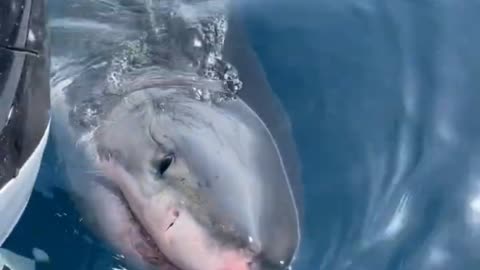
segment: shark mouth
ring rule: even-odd
[[[117,175],[110,175],[107,173],[115,170],[107,167],[112,165],[110,162],[114,156],[114,152],[103,149],[99,149],[99,159],[105,161],[106,170],[107,174],[102,177],[97,179],[119,199],[121,206],[125,208],[127,217],[126,217],[131,226],[125,241],[123,244],[128,245],[125,249],[136,252],[139,257],[135,259],[141,259],[141,264],[148,264],[150,265],[149,269],[168,270],[182,270],[177,267],[163,254],[155,241],[132,209],[125,195],[119,186],[108,180],[119,176]],[[177,212],[173,212],[175,218],[166,229],[167,231],[174,225],[179,213]],[[129,258],[124,258],[128,261],[129,261]]]
[[[122,197],[122,201],[127,210],[130,215],[130,222],[134,225],[135,231],[130,235],[129,239],[132,246],[138,253],[144,261],[158,269],[165,270],[181,270],[168,260],[168,258],[162,253],[157,245],[151,236],[139,220],[135,215],[135,214],[129,206],[123,195]],[[174,225],[173,221],[169,228]]]

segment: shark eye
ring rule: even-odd
[[[165,155],[160,161],[158,164],[157,169],[160,176],[161,176],[167,171],[170,166],[174,161],[175,157],[173,153],[172,153]]]

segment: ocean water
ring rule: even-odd
[[[273,88],[281,99],[291,118],[302,161],[305,204],[305,213],[302,248],[296,265],[297,269],[358,270],[430,269],[453,270],[480,269],[479,144],[480,127],[478,118],[480,107],[480,33],[478,29],[480,5],[478,1],[425,1],[314,0],[308,1],[270,1],[252,8],[247,20],[254,46],[264,65]]]
[[[249,3],[250,7],[244,13],[246,25],[254,48],[265,69],[268,79],[290,117],[302,164],[304,208],[302,244],[294,270],[401,270],[405,269],[480,270],[480,143],[480,125],[477,117],[480,113],[480,40],[479,23],[480,5],[477,1],[421,0],[414,1],[334,0],[269,0]],[[102,244],[82,226],[81,219],[61,191],[44,194],[43,185],[63,177],[50,142],[40,173],[37,187],[22,219],[4,246],[29,258],[33,247],[41,248],[49,255],[51,269],[111,269],[117,265],[116,259],[102,249]]]

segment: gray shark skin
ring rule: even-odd
[[[122,254],[127,264],[136,269],[226,270],[287,269],[294,259],[300,239],[299,204],[292,182],[298,180],[297,159],[287,120],[279,107],[261,106],[255,92],[268,104],[274,98],[265,81],[248,81],[246,60],[235,54],[243,51],[226,48],[225,44],[238,45],[235,34],[229,32],[229,3],[225,1],[178,1],[66,0],[50,2],[50,18],[52,66],[51,78],[52,132],[58,153],[64,163],[68,178],[65,185],[87,224],[117,252]],[[230,60],[243,59],[239,73]],[[256,105],[251,107],[244,101],[250,99]]]

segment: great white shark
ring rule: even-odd
[[[293,261],[300,241],[300,205],[293,182],[298,180],[297,161],[288,121],[270,90],[244,38],[238,38],[230,16],[232,4],[225,0],[51,0],[49,25],[51,37],[51,81],[52,131],[54,143],[67,172],[66,188],[90,228],[116,251],[124,255],[127,265],[140,269],[221,270],[287,269]]]

